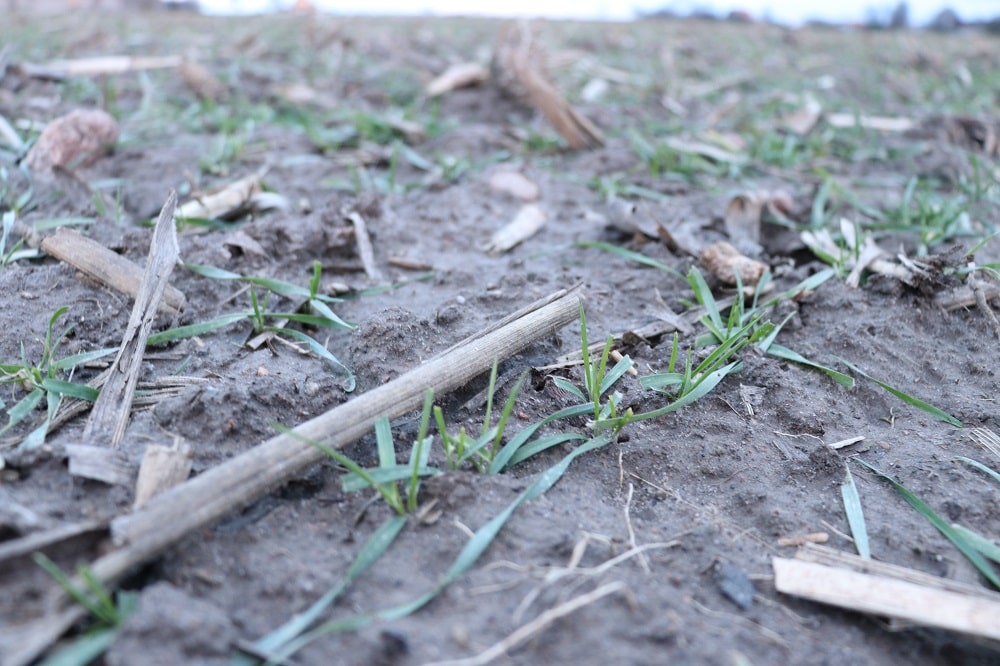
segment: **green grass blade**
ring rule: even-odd
[[[299,331],[292,329],[284,329],[273,327],[265,327],[265,330],[273,331],[281,335],[294,338],[305,343],[314,354],[327,361],[342,378],[340,385],[345,392],[352,392],[356,387],[356,380],[352,372],[321,344],[311,337]]]
[[[587,436],[577,433],[561,433],[542,437],[532,441],[518,449],[516,453],[512,456],[508,464],[511,467],[548,449],[570,441],[579,440],[586,440]]]
[[[726,338],[723,332],[725,328],[717,303],[701,272],[696,268],[692,266],[688,274],[687,279],[695,295],[697,301],[706,311],[707,320],[705,322],[714,336],[721,342]]]
[[[935,417],[936,418],[956,427],[961,428],[963,424],[959,420],[940,409],[921,400],[911,396],[869,375],[844,359],[840,359],[848,368],[870,380],[901,400]]]
[[[816,369],[822,372],[839,384],[847,388],[853,388],[854,384],[854,379],[845,374],[823,365],[814,362],[804,357],[795,351],[776,343],[771,343],[766,350],[768,354],[790,361]]]
[[[387,417],[382,417],[376,420],[374,427],[380,468],[388,468],[393,467],[397,464],[394,444],[389,421]]]
[[[98,601],[94,599],[78,586],[50,559],[42,553],[37,552],[31,558],[75,601],[85,608],[93,617],[112,625],[118,617],[108,614],[107,609]]]
[[[607,373],[601,383],[600,394],[603,395],[623,376],[627,373],[629,369],[633,367],[633,361],[626,355]]]
[[[410,463],[411,471],[407,488],[407,510],[412,513],[416,511],[419,488],[419,480],[422,475],[420,470],[424,469],[429,458],[430,448],[433,438],[427,436],[433,404],[434,392],[432,388],[427,388],[425,392],[417,438],[411,450]]]
[[[56,370],[69,370],[79,365],[91,362],[117,352],[119,348],[106,348],[89,352],[85,352],[65,357],[53,362],[50,367]]]
[[[372,475],[376,470],[366,470],[342,453],[319,442],[311,439],[277,422],[272,422],[271,426],[280,432],[312,446],[319,450],[340,464],[375,488],[387,503],[400,515],[405,515],[405,509],[400,500],[397,488],[393,485],[381,484],[376,481]]]
[[[153,346],[210,333],[230,325],[236,322],[248,319],[253,314],[248,312],[223,315],[205,322],[172,328],[149,336],[146,343]]]
[[[994,587],[1000,590],[1000,579],[989,563],[975,547],[965,538],[963,534],[953,529],[951,525],[937,514],[931,508],[912,492],[902,485],[870,464],[858,459],[858,462],[880,476],[891,484],[894,488],[915,510],[929,522],[959,550]]]
[[[489,425],[492,418],[492,412],[498,369],[498,359],[494,358],[491,367],[487,390],[487,402],[482,426],[480,434],[483,435],[489,430]]]
[[[511,414],[512,414],[518,397],[528,376],[528,371],[524,371],[521,375],[509,394],[501,413],[497,426],[492,448],[490,452],[490,459],[494,457],[499,449],[506,426]]]
[[[328,305],[317,297],[310,300],[309,305],[323,317],[333,322],[333,325],[341,328],[352,329],[357,328],[355,324],[347,322],[342,319],[331,310]]]
[[[40,382],[39,387],[51,393],[68,396],[92,402],[96,400],[100,392],[96,389],[85,385],[76,384],[68,381],[46,378]]]
[[[118,628],[108,628],[102,630],[86,633],[75,638],[69,644],[46,657],[38,666],[85,666],[92,663],[109,648],[118,632]]]
[[[312,625],[324,611],[333,604],[354,581],[386,552],[407,522],[407,517],[397,515],[382,524],[368,539],[358,553],[344,577],[306,610],[290,619],[283,625],[255,642],[254,647],[261,652],[266,654],[278,652]]]
[[[841,492],[848,524],[859,555],[864,559],[871,559],[869,540],[859,495],[852,474],[847,467],[845,480],[841,486]]]
[[[952,524],[951,527],[964,537],[972,546],[986,558],[1000,564],[1000,547],[994,542],[971,530],[956,524]]]
[[[599,249],[649,267],[656,268],[685,281],[685,276],[673,268],[644,255],[609,243],[597,241],[584,241],[572,244],[575,247]]]
[[[561,419],[590,415],[594,407],[593,403],[584,403],[562,409],[549,415],[542,420],[526,427],[509,440],[505,446],[495,456],[487,473],[496,474],[512,466],[511,460],[516,452],[529,441],[540,428],[548,424]]]
[[[45,394],[43,390],[36,388],[30,392],[7,411],[8,417],[8,423],[2,428],[0,428],[0,435],[19,423],[27,417],[38,406]]]
[[[984,464],[972,459],[962,456],[955,456],[955,459],[970,465],[989,475],[998,482],[1000,482],[1000,473],[997,472]]]
[[[680,398],[664,407],[648,412],[636,414],[631,417],[631,421],[638,421],[652,419],[678,410],[696,401],[711,391],[728,375],[739,371],[742,367],[742,361],[735,361],[707,375],[702,376],[697,383]]]
[[[587,396],[575,385],[567,379],[560,377],[553,377],[552,379],[554,384],[559,388],[569,393],[576,398],[584,402],[588,401]]]

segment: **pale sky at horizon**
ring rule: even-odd
[[[873,9],[881,16],[888,16],[897,0],[840,0],[836,3],[787,0],[636,0],[621,2],[610,0],[546,0],[543,4],[537,0],[482,0],[472,3],[467,0],[310,0],[318,9],[338,14],[485,15],[620,20],[627,20],[639,13],[664,8],[685,14],[696,8],[705,8],[723,14],[733,9],[741,9],[758,18],[767,17],[796,26],[809,18],[843,22],[863,22]],[[925,24],[945,7],[951,7],[965,20],[984,19],[1000,15],[1000,0],[908,0],[911,25]],[[295,0],[199,0],[203,9],[210,13],[258,13],[289,7]]]

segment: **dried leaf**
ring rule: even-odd
[[[225,95],[226,87],[210,72],[197,62],[186,60],[178,68],[178,72],[186,84],[200,99],[218,101]]]
[[[26,156],[26,165],[36,173],[50,172],[56,166],[70,171],[79,166],[83,166],[94,162],[106,149],[117,141],[119,134],[119,127],[117,121],[105,111],[96,109],[78,109],[52,121],[45,128]]]
[[[745,256],[730,244],[724,241],[719,241],[707,247],[701,252],[700,261],[718,280],[726,284],[735,285],[737,272],[744,286],[755,286],[767,269],[767,265]]]
[[[498,86],[508,94],[522,102],[539,110],[564,139],[570,148],[575,150],[601,145],[605,142],[601,131],[574,108],[558,91],[548,79],[545,69],[545,49],[527,22],[521,21],[507,25],[500,33],[491,64],[491,72]]]

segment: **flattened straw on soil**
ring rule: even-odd
[[[155,497],[140,509],[113,522],[112,530],[119,548],[96,560],[90,568],[94,576],[109,588],[131,569],[150,560],[191,533],[252,502],[291,479],[326,455],[298,437],[319,441],[330,448],[341,449],[371,431],[378,417],[396,418],[420,407],[425,391],[432,388],[437,396],[450,392],[490,369],[494,359],[504,360],[568,324],[579,314],[579,299],[573,292],[561,291],[535,303],[505,319],[505,325],[476,334],[437,357],[395,379],[298,426],[291,434],[282,434],[265,441],[249,451]],[[43,652],[86,612],[78,605],[26,625],[0,632],[0,661],[6,666],[25,666]],[[66,597],[60,593],[58,603],[65,603]]]
[[[70,265],[93,279],[135,299],[138,295],[143,273],[143,269],[115,252],[71,229],[61,228],[54,234],[42,240],[41,249],[46,253]],[[172,316],[179,314],[186,304],[186,297],[180,290],[168,285],[159,306],[160,311]]]
[[[171,191],[160,213],[154,232],[146,267],[141,284],[120,349],[111,367],[111,372],[93,407],[82,436],[85,442],[105,442],[111,446],[117,446],[123,437],[129,417],[147,340],[154,322],[156,310],[163,297],[170,276],[179,257],[174,218],[177,197],[175,192]]]

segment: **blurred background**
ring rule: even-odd
[[[633,0],[624,2],[612,0],[481,0],[474,2],[466,0],[309,0],[308,4],[321,11],[340,14],[408,14],[516,16],[610,20],[628,20],[648,15],[676,16],[727,17],[771,21],[794,26],[812,22],[825,22],[861,25],[926,27],[937,19],[952,18],[967,22],[982,22],[1000,16],[1000,0],[911,0],[904,2],[869,0],[839,0],[835,2],[807,0]],[[206,13],[254,13],[288,9],[295,4],[295,0],[198,0],[199,7]]]
[[[286,11],[317,11],[338,15],[387,15],[482,16],[625,21],[647,17],[690,17],[719,20],[772,22],[794,27],[810,24],[830,24],[873,27],[956,29],[964,25],[987,24],[995,31],[1000,31],[1000,0],[838,0],[834,2],[822,0],[595,0],[480,0],[473,2],[467,0],[0,0],[0,32],[2,36],[4,12],[35,13],[59,13],[69,10],[159,9],[163,8],[191,10],[209,14],[256,14]]]

